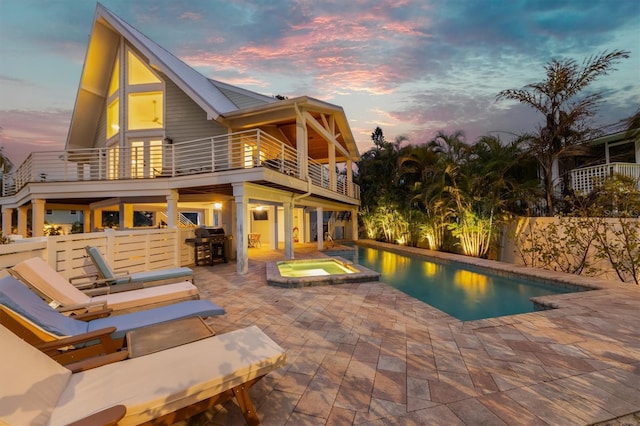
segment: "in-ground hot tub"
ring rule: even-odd
[[[267,264],[267,281],[269,285],[284,287],[299,287],[373,281],[377,281],[380,274],[362,266],[351,262],[339,257],[333,258],[322,258],[280,261]]]

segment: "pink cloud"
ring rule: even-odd
[[[285,35],[276,40],[270,39],[262,44],[256,42],[240,46],[234,45],[222,46],[217,43],[214,51],[206,52],[201,50],[187,53],[181,58],[193,66],[212,68],[215,72],[228,71],[250,74],[265,72],[307,76],[315,89],[331,96],[352,91],[357,91],[375,94],[384,94],[392,92],[408,78],[399,64],[388,61],[392,54],[414,44],[421,39],[426,40],[427,36],[421,28],[425,28],[426,18],[403,20],[393,18],[388,6],[357,13],[346,11],[340,14],[329,14],[313,17],[307,22],[291,25]]]
[[[30,153],[40,151],[64,150],[69,123],[71,115],[71,111],[60,110],[51,112],[37,111],[5,110],[0,112],[0,144],[4,149],[4,155],[12,161],[17,168]]]
[[[202,19],[202,15],[198,13],[186,11],[180,17],[180,19],[187,20],[197,21],[201,19]]]

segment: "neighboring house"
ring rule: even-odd
[[[9,176],[4,177],[1,199],[3,234],[15,227],[22,236],[27,234],[27,216],[31,210],[32,236],[43,235],[46,210],[74,210],[83,212],[85,232],[103,229],[104,212],[116,212],[119,229],[133,228],[135,211],[155,215],[154,226],[179,227],[185,217],[181,212],[195,214],[202,225],[221,226],[231,235],[237,255],[239,272],[247,272],[248,234],[259,226],[264,241],[274,248],[284,242],[285,257],[293,257],[293,241],[312,241],[311,229],[322,229],[324,212],[351,212],[351,237],[357,238],[357,213],[359,205],[359,188],[353,183],[352,165],[360,156],[342,107],[304,96],[281,100],[206,78],[98,3],[65,150],[61,152],[34,152]],[[251,212],[256,209],[268,210],[267,221],[255,221]],[[17,225],[11,222],[17,209]],[[322,233],[318,233],[318,245],[322,245]],[[310,224],[312,216],[318,218],[316,224]]]
[[[572,169],[570,173],[572,189],[580,193],[588,194],[608,177],[615,174],[633,177],[636,181],[636,186],[640,191],[640,129],[627,129],[625,123],[620,123],[606,128],[606,134],[585,143],[589,147],[590,155],[585,156],[580,159],[580,167]]]

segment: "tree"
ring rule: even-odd
[[[552,216],[555,212],[554,190],[556,185],[554,170],[559,166],[562,159],[570,158],[577,152],[578,144],[594,135],[594,131],[590,129],[588,121],[595,113],[602,98],[601,92],[594,92],[581,96],[585,90],[596,78],[608,74],[620,60],[629,57],[629,52],[617,50],[589,57],[580,65],[573,59],[553,59],[545,66],[546,80],[528,85],[521,89],[507,89],[498,93],[496,100],[514,100],[531,107],[543,114],[545,119],[544,125],[539,126],[538,132],[530,137],[530,151],[538,160],[541,171],[546,202],[547,215]]]
[[[354,179],[360,188],[362,208],[367,208],[372,212],[383,201],[386,203],[394,204],[404,198],[398,193],[395,183],[397,176],[399,150],[399,146],[403,139],[399,138],[393,143],[387,141],[380,127],[376,127],[371,136],[374,146],[363,154],[358,163],[358,172]]]

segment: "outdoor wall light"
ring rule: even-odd
[[[213,204],[213,208],[216,210],[221,210],[222,208],[222,203],[218,202],[216,202]]]

